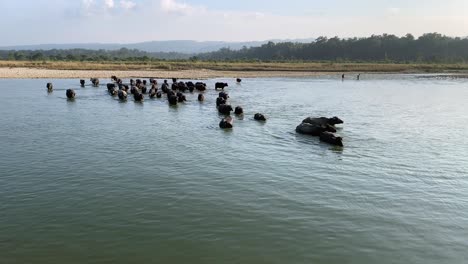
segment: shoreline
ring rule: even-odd
[[[120,78],[149,78],[168,79],[172,78],[191,79],[233,78],[251,78],[258,77],[262,78],[275,77],[310,77],[334,74],[336,72],[319,72],[287,71],[220,71],[199,69],[193,70],[65,70],[15,67],[13,68],[0,67],[0,79],[71,79],[108,78],[114,74]]]
[[[113,74],[121,78],[145,78],[168,79],[174,78],[198,80],[220,78],[273,78],[277,77],[286,78],[292,78],[311,77],[331,75],[341,75],[343,72],[335,71],[312,71],[308,72],[302,71],[221,71],[197,69],[195,70],[62,70],[52,69],[24,68],[20,67],[10,68],[0,67],[0,79],[78,79],[101,78],[110,78]],[[364,74],[430,74],[459,75],[466,76],[466,72],[454,72],[448,73],[443,71],[430,73],[426,72],[359,72],[344,72],[346,75],[354,75],[359,73]]]

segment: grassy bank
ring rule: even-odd
[[[202,70],[223,71],[264,72],[272,71],[297,72],[390,72],[394,73],[403,72],[468,72],[468,64],[403,64],[381,63],[332,63],[304,62],[221,62],[195,61],[166,61],[136,62],[115,62],[111,61],[107,62],[79,62],[45,61],[41,62],[35,61],[0,61],[0,67],[5,68],[29,68],[59,70],[102,70],[133,71],[137,70],[152,71],[156,70],[161,71]]]

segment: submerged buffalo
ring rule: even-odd
[[[198,82],[196,83],[195,84],[195,89],[199,91],[205,91],[206,89],[206,83]]]
[[[324,132],[320,134],[320,141],[321,141],[337,146],[343,147],[342,137],[338,137],[333,134],[333,133],[328,132]]]
[[[198,101],[200,101],[200,102],[204,101],[205,98],[203,94],[199,94],[198,97]]]
[[[48,83],[47,82],[46,87],[49,93],[53,91],[53,84],[52,83]]]
[[[322,117],[314,118],[316,117],[309,117],[303,120],[302,123],[305,123],[319,125],[329,125],[333,126],[337,124],[343,124],[344,122],[339,118],[335,116],[335,117],[330,118]]]
[[[258,121],[266,121],[266,117],[262,114],[261,113],[257,113],[254,115],[254,119]]]
[[[224,98],[220,97],[219,96],[216,100],[216,106],[219,107],[221,105],[226,103],[226,100]]]
[[[97,78],[90,78],[90,80],[94,87],[98,87],[99,85],[99,79]]]
[[[123,101],[127,99],[127,92],[124,90],[120,90],[119,89],[118,94],[119,99]]]
[[[243,108],[239,106],[237,106],[236,108],[235,106],[235,111],[233,112],[237,115],[239,115],[243,114]]]
[[[66,95],[68,99],[74,99],[76,95],[74,90],[72,89],[67,89],[66,91]]]
[[[85,85],[85,80],[83,79],[80,80],[80,84],[83,88]]]
[[[228,100],[229,96],[226,92],[220,92],[219,95],[219,97],[224,98],[226,100]]]
[[[137,102],[143,102],[144,100],[144,95],[141,93],[138,92],[134,94],[134,100]]]
[[[336,117],[329,118],[323,117],[309,117],[304,119],[301,124],[296,127],[296,132],[302,134],[320,137],[320,140],[327,143],[338,146],[343,146],[342,138],[334,135],[333,133],[337,132],[335,125],[345,123],[340,118]]]
[[[228,117],[227,117],[221,120],[219,124],[219,127],[223,129],[229,129],[233,127],[233,120],[230,116]]]
[[[303,134],[314,136],[320,136],[321,133],[326,132],[336,132],[336,129],[332,126],[327,124],[323,125],[312,124],[308,123],[301,123],[300,125],[296,127],[296,132]]]
[[[225,115],[229,115],[233,110],[232,106],[230,105],[223,104],[218,107],[219,114],[220,113]]]

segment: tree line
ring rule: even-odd
[[[140,61],[163,60],[183,60],[188,59],[193,55],[174,52],[159,52],[151,53],[135,49],[122,48],[118,50],[110,50],[70,49],[35,50],[22,50],[18,51],[14,50],[0,50],[0,60],[33,61],[113,61]]]
[[[195,54],[189,54],[173,52],[147,52],[135,49],[105,50],[72,49],[64,50],[59,49],[47,50],[25,50],[21,51],[9,50],[0,51],[0,60],[68,61],[141,61],[164,60],[198,60],[221,61],[322,61],[345,62],[382,62],[405,63],[413,62],[428,63],[463,63],[468,62],[468,38],[450,37],[437,33],[428,33],[416,38],[410,34],[400,37],[388,34],[374,35],[364,38],[334,38],[320,37],[310,43],[283,42],[279,43],[270,42],[258,47],[244,47],[239,50],[224,48],[214,52]]]
[[[423,35],[416,39],[413,35],[409,34],[402,37],[387,34],[379,35],[375,35],[365,38],[350,38],[346,39],[335,37],[331,38],[321,37],[310,43],[294,43],[290,42],[278,43],[270,42],[259,47],[253,47],[249,48],[245,47],[240,50],[232,50],[228,48],[224,48],[218,51],[199,55],[199,59],[222,60],[250,60],[273,61],[292,61],[296,60],[305,61],[370,62],[394,62],[398,63],[411,62],[438,63],[461,63],[468,62],[468,38],[454,38],[435,33],[429,33]]]

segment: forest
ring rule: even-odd
[[[123,48],[119,50],[94,50],[80,49],[26,50],[22,51],[8,50],[0,51],[0,60],[6,60],[59,61],[150,61],[165,60],[220,61],[236,61],[287,62],[368,62],[391,63],[468,63],[468,38],[451,37],[436,33],[428,33],[416,38],[410,34],[400,37],[391,34],[375,35],[363,38],[318,37],[315,41],[308,43],[280,42],[276,43],[272,42],[256,47],[244,47],[239,50],[224,48],[214,52],[194,54],[190,54],[171,52],[146,52],[134,49]]]

